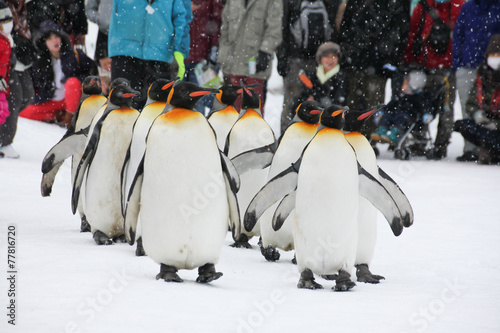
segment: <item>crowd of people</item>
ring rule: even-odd
[[[262,113],[273,59],[276,54],[278,72],[284,83],[284,99],[280,125],[282,132],[289,125],[298,104],[307,100],[315,100],[326,106],[337,103],[355,110],[369,109],[384,104],[386,81],[391,80],[392,94],[390,103],[382,108],[384,115],[365,122],[361,132],[373,142],[386,142],[395,146],[415,119],[420,119],[422,128],[432,119],[438,119],[437,133],[426,157],[434,159],[445,159],[452,132],[457,131],[463,135],[465,143],[463,153],[457,160],[496,164],[500,159],[500,3],[495,0],[319,0],[313,1],[291,0],[170,0],[166,1],[82,0],[0,0],[0,156],[19,157],[12,144],[19,116],[68,126],[78,107],[83,79],[89,75],[99,75],[103,84],[103,94],[107,94],[109,82],[118,77],[128,79],[135,90],[143,92],[134,101],[133,106],[140,110],[146,101],[146,88],[156,79],[178,77],[202,85],[200,71],[222,72],[224,83],[254,85],[261,98]],[[94,54],[86,54],[85,39],[88,31],[87,20],[97,23],[99,30]],[[207,96],[195,108],[202,113],[212,106],[213,97]],[[441,91],[444,86],[447,92],[437,108],[430,92]],[[463,119],[454,122],[455,93],[462,109]]]

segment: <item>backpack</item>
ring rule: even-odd
[[[314,55],[318,47],[323,43],[330,40],[333,30],[329,22],[328,13],[324,4],[323,1],[317,0],[313,1],[301,1],[299,14],[297,19],[292,24],[290,28],[291,32],[296,44],[307,54]]]

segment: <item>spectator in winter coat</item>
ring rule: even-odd
[[[13,25],[13,19],[12,14],[9,8],[5,3],[0,1],[0,125],[4,124],[10,113],[7,99],[9,95],[9,76],[11,64],[11,55],[13,42],[12,41],[11,33]],[[1,152],[1,145],[0,150]]]
[[[400,91],[402,83],[402,78],[393,77],[394,69],[399,67],[402,62],[409,29],[410,15],[410,0],[347,0],[341,21],[338,41],[342,48],[343,56],[342,68],[346,70],[349,80],[349,96],[346,104],[353,110],[365,109],[384,103],[386,80],[392,77],[394,91]],[[367,136],[376,128],[371,117],[360,130]]]
[[[12,50],[11,59],[11,68],[8,85],[9,85],[10,95],[8,99],[10,115],[4,124],[0,126],[0,146],[3,146],[2,151],[5,157],[18,158],[19,154],[15,150],[12,145],[17,129],[19,112],[32,102],[34,94],[33,84],[30,69],[36,58],[36,51],[33,43],[31,40],[31,33],[27,21],[27,10],[24,0],[8,0],[7,3],[12,13],[13,19],[13,29],[11,33],[15,46]]]
[[[102,85],[104,94],[107,95],[108,87],[111,80],[111,59],[108,55],[108,36],[109,26],[113,4],[113,0],[87,0],[85,7],[85,11],[88,19],[98,25],[98,32],[94,56],[94,60],[99,64],[99,75]]]
[[[149,1],[130,0],[114,0],[112,14],[109,27],[108,44],[109,55],[112,59],[111,80],[121,77],[129,80],[133,89],[143,92],[140,96],[134,98],[133,107],[141,109],[147,99],[146,90],[153,81],[159,78],[165,78],[169,79],[175,76],[171,63],[177,62],[180,70],[176,73],[180,77],[184,77],[184,60],[189,54],[189,25],[192,15],[189,1],[181,0]]]
[[[35,89],[35,95],[34,104],[30,105],[20,112],[20,116],[29,119],[53,122],[54,121],[65,125],[69,125],[74,114],[77,110],[81,96],[81,83],[87,75],[95,75],[97,71],[95,63],[81,50],[73,50],[69,37],[52,21],[45,21],[40,25],[39,36],[35,43],[39,51],[39,58],[33,68],[33,81]]]
[[[478,69],[477,77],[466,104],[466,111],[469,117],[455,122],[454,130],[461,133],[464,138],[478,147],[472,156],[466,161],[478,161],[483,164],[496,163],[500,162],[500,34],[496,34],[491,38],[486,51],[486,61],[482,63]]]
[[[437,52],[429,42],[429,35],[433,26],[438,25],[431,17],[428,10],[419,3],[414,10],[411,19],[411,24],[409,37],[405,55],[405,62],[411,64],[416,62],[425,68],[427,73],[427,84],[430,89],[436,91],[444,85],[444,79],[447,78],[449,85],[449,104],[445,105],[439,115],[438,131],[435,139],[434,146],[427,156],[436,159],[441,159],[447,156],[447,148],[451,136],[453,125],[453,110],[456,88],[456,80],[454,71],[452,69],[452,40],[450,35],[447,48],[445,47],[443,52]],[[436,12],[440,19],[453,31],[457,19],[461,8],[465,1],[463,0],[426,0],[429,8]],[[422,48],[413,47],[415,40],[423,40]]]
[[[194,71],[195,66],[201,62],[206,62],[207,65],[211,66],[217,70],[217,58],[223,5],[222,0],[193,0],[191,3],[193,16],[193,20],[190,24],[190,47],[189,56],[186,60],[186,69],[185,80],[199,84]],[[205,96],[197,104],[196,109],[204,114],[205,107],[211,107],[213,100],[213,96]]]
[[[500,32],[500,2],[493,0],[472,0],[467,2],[462,6],[453,34],[453,67],[456,72],[457,89],[462,109],[463,118],[467,117],[466,108],[466,102],[469,94],[477,75],[477,68],[485,59],[485,51],[491,36]],[[474,146],[466,140],[464,147],[464,155],[457,157],[457,161],[465,161],[476,156],[473,152]]]
[[[306,90],[299,98],[298,102],[294,105],[295,107],[306,100],[317,100],[324,108],[332,104],[345,105],[349,89],[347,76],[341,68],[339,62],[342,54],[338,44],[331,42],[326,42],[319,47],[316,54],[316,60],[319,65],[313,72],[306,73],[312,84],[311,88]]]
[[[219,62],[221,63],[226,82],[235,85],[239,85],[241,80],[246,85],[257,84],[261,85],[253,89],[261,96],[262,113],[264,114],[265,95],[264,90],[266,83],[271,74],[271,63],[273,55],[282,39],[281,24],[281,18],[283,13],[282,0],[227,0],[223,8],[221,34],[219,41]]]
[[[84,0],[33,0],[26,3],[28,12],[28,23],[35,39],[39,37],[39,31],[42,21],[50,20],[57,24],[70,38],[73,45],[85,45],[85,36],[87,33],[88,26],[87,19],[85,12]]]
[[[317,49],[321,43],[329,41],[335,41],[337,37],[337,32],[335,28],[335,19],[341,0],[323,0],[322,2],[328,14],[329,34],[322,40],[311,39],[307,42],[318,42],[318,44],[314,43],[309,48],[304,48],[299,45],[292,32],[293,28],[297,23],[301,15],[301,5],[305,0],[288,0],[283,2],[282,35],[282,42],[276,51],[278,63],[277,67],[279,75],[283,76],[284,90],[284,95],[283,108],[281,116],[281,132],[286,128],[295,114],[295,109],[294,105],[301,94],[304,93],[304,87],[298,77],[299,71],[304,70],[306,73],[315,72],[317,64],[315,57]],[[311,22],[307,22],[309,23],[308,29],[313,29]]]

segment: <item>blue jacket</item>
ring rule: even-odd
[[[468,68],[477,68],[485,59],[485,52],[491,36],[500,33],[500,1],[496,0],[470,0],[462,6],[453,34],[453,68],[455,69],[463,67]]]
[[[189,45],[189,18],[192,18],[190,3],[187,9],[185,0],[150,0],[154,12],[150,15],[146,9],[149,1],[139,0],[114,0],[108,38],[108,48],[109,56],[129,56],[145,60],[153,60],[171,63],[174,59],[173,55],[174,51],[179,51],[187,58],[189,49],[183,45]]]

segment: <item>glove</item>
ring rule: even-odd
[[[279,60],[278,58],[277,68],[278,74],[283,77],[283,78],[287,76],[289,70],[289,66],[288,61],[284,60]]]
[[[184,56],[181,52],[177,51],[174,52],[174,57],[178,65],[178,71],[177,76],[182,79],[183,78],[184,78],[185,71]]]
[[[271,58],[271,55],[267,53],[260,51],[259,50],[256,66],[256,72],[259,72],[264,71],[269,67],[269,63]]]
[[[207,60],[211,65],[215,66],[217,65],[218,51],[218,46],[212,46],[210,50],[209,56]]]
[[[476,123],[477,124],[482,126],[489,130],[494,130],[496,129],[496,125],[492,120],[487,117],[484,110],[479,110],[474,113],[473,118]]]

